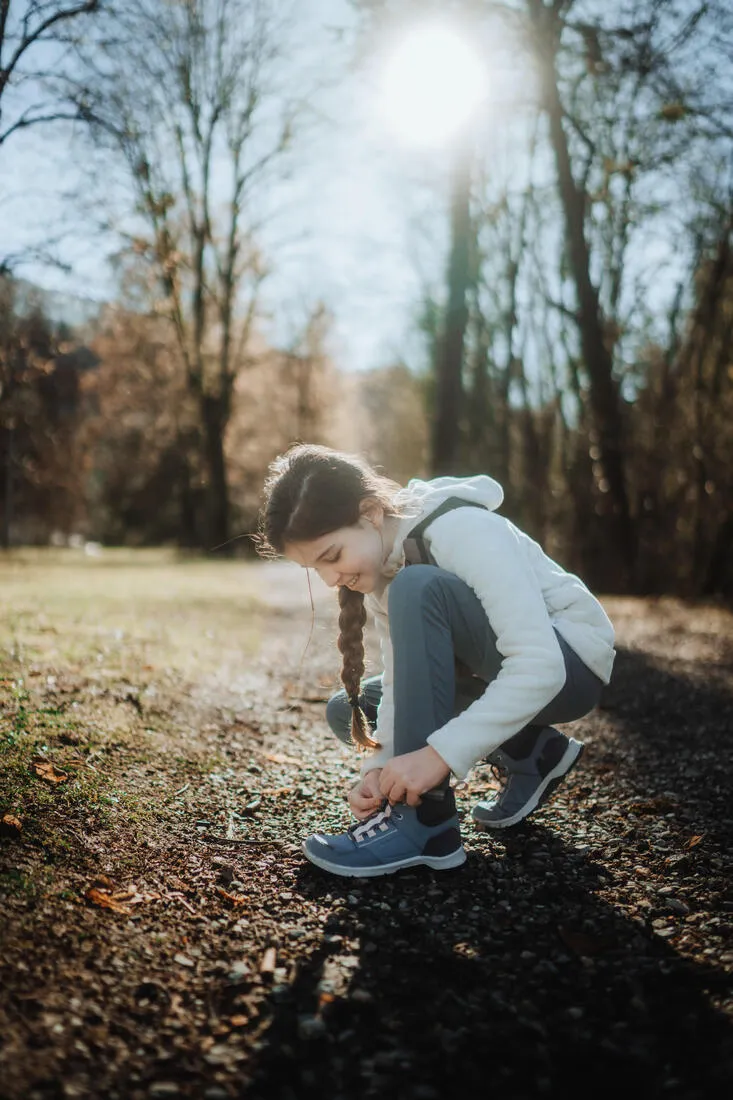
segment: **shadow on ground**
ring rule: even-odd
[[[464,831],[470,859],[462,869],[439,876],[427,870],[365,881],[333,878],[305,865],[296,885],[302,896],[332,903],[332,912],[317,950],[303,962],[293,983],[273,990],[261,1019],[267,1021],[251,1064],[246,1095],[281,1100],[398,1096],[407,1100],[435,1100],[466,1086],[510,1100],[591,1091],[595,1097],[616,1096],[621,1090],[653,1099],[702,1100],[725,1092],[733,1071],[733,1046],[729,1016],[730,969],[718,961],[733,910],[729,858],[733,836],[730,749],[733,697],[723,685],[713,687],[681,669],[669,672],[638,652],[620,652],[613,687],[583,730],[590,745],[571,787],[579,798],[560,796],[533,821],[499,839]],[[660,934],[652,920],[662,909],[646,887],[649,879],[669,883],[689,900],[678,929],[700,932],[694,909],[706,912],[709,945],[700,953]],[[591,829],[591,843],[577,844],[576,831]]]

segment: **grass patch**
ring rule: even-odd
[[[215,670],[228,648],[255,653],[261,641],[262,609],[256,593],[257,582],[248,563],[181,558],[168,551],[104,551],[100,558],[87,558],[75,551],[16,551],[0,556],[0,584],[6,595],[0,642],[12,674],[14,668],[35,664],[91,667],[97,675],[125,674],[145,666],[171,668],[188,675]]]
[[[226,682],[234,670],[244,670],[260,648],[264,612],[257,595],[258,580],[248,563],[185,558],[171,551],[105,551],[97,558],[66,550],[22,550],[0,555],[0,590],[5,594],[0,633],[0,812],[15,814],[23,822],[24,836],[61,858],[68,847],[64,825],[91,832],[121,827],[142,830],[165,813],[169,787],[177,776],[203,777],[219,765],[218,756],[193,744],[172,754],[169,743],[181,740],[180,725],[186,702],[205,680]],[[68,775],[62,783],[48,782],[34,774],[34,763],[40,756]],[[136,782],[135,769],[145,764],[159,776]],[[160,798],[150,798],[150,786],[160,790]]]

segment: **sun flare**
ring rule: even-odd
[[[486,67],[476,49],[457,30],[445,25],[431,24],[412,31],[399,42],[385,61],[381,82],[380,109],[389,126],[400,139],[408,143],[425,146],[438,146],[446,143],[459,133],[475,114],[486,93]]]

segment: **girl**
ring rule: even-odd
[[[471,814],[479,829],[502,829],[516,824],[540,806],[580,757],[583,744],[551,727],[586,715],[597,704],[603,685],[609,682],[615,653],[613,628],[602,607],[582,582],[547,557],[538,544],[496,512],[504,497],[500,485],[488,476],[411,480],[405,489],[377,473],[358,457],[313,445],[296,445],[271,465],[260,519],[259,548],[264,555],[279,554],[317,572],[329,586],[338,588],[343,691],[329,701],[326,713],[331,728],[342,739],[370,750],[348,800],[356,821],[343,835],[312,835],[303,844],[306,857],[336,875],[369,877],[420,864],[443,870],[465,862],[450,775],[462,780],[476,762],[486,759],[506,771],[507,783],[495,801],[478,803]],[[367,606],[376,619],[384,673],[361,684],[364,667],[363,630]]]

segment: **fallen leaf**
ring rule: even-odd
[[[116,884],[109,876],[99,873],[94,880],[94,885],[106,887],[112,889],[116,888]]]
[[[218,894],[226,900],[236,905],[244,904],[248,899],[244,896],[231,894],[222,888],[217,886],[214,888]]]
[[[17,817],[9,813],[5,813],[0,820],[0,835],[6,836],[12,838],[18,838],[22,831],[22,823]]]
[[[93,886],[87,891],[85,896],[95,904],[105,908],[109,908],[117,912],[130,914],[129,906],[141,904],[153,900],[160,900],[161,894],[140,890],[134,885],[124,888],[117,888],[113,880],[104,874],[100,874],[95,878]]]
[[[37,777],[54,784],[61,783],[69,779],[68,773],[56,768],[54,764],[49,761],[41,760],[33,762],[31,766]]]
[[[128,896],[126,898],[118,897],[117,900],[125,900],[127,904],[135,905],[155,900],[160,900],[161,896],[159,893],[150,893],[137,891],[134,887],[124,893]]]
[[[245,1015],[234,1015],[229,1018],[230,1026],[237,1027],[241,1027],[245,1026],[249,1021],[249,1017]]]
[[[115,896],[116,900],[129,902],[137,893],[135,886],[129,888],[117,891],[114,896]]]
[[[293,792],[293,787],[280,787],[278,788],[266,788],[261,791],[262,795],[265,796],[279,797]]]
[[[704,838],[705,833],[700,835],[696,835],[691,838],[685,846],[688,850],[689,849],[699,844]]]
[[[86,892],[85,897],[99,907],[108,908],[115,912],[127,915],[131,914],[131,910],[112,895],[92,887]]]
[[[302,762],[295,758],[279,753],[273,753],[271,754],[265,754],[265,759],[271,762],[281,764],[298,765]]]

